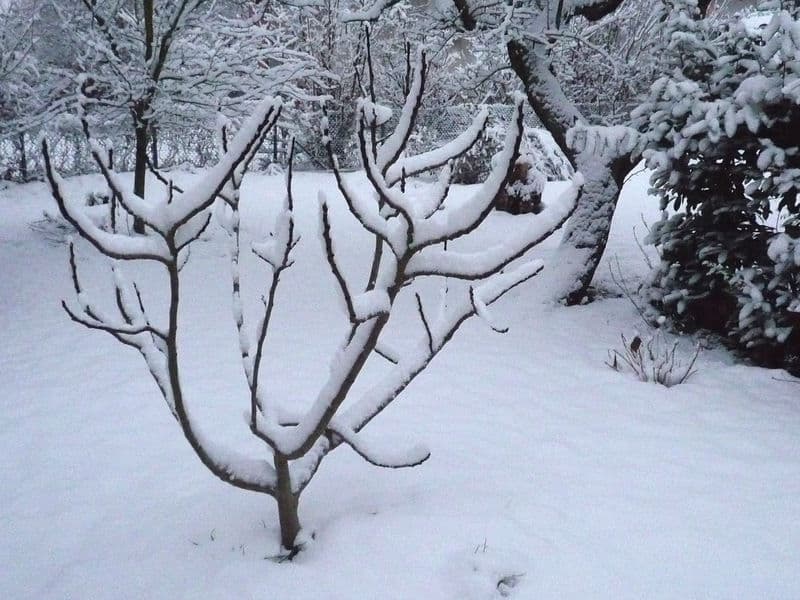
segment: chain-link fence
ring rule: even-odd
[[[42,135],[47,140],[53,165],[62,175],[69,176],[97,172],[98,168],[91,156],[85,137],[79,132],[60,132],[22,134],[12,138],[0,139],[0,179],[19,181],[41,179],[45,171],[41,151]],[[149,150],[149,158],[160,168],[170,169],[181,168],[200,168],[214,163],[219,158],[213,132],[202,128],[190,129],[163,129],[157,131]],[[96,135],[96,139],[112,150],[114,167],[120,171],[133,171],[135,158],[135,143],[132,133]],[[285,143],[282,139],[279,146],[270,140],[265,142],[258,163],[285,161]],[[274,144],[276,149],[274,156],[266,156],[267,151],[271,151]]]
[[[40,141],[43,134],[47,139],[54,165],[61,174],[67,176],[96,172],[97,168],[90,155],[85,138],[79,131],[61,131],[45,133],[36,132],[19,135],[13,138],[0,138],[0,179],[23,181],[43,178],[43,168]],[[214,163],[219,157],[212,129],[198,127],[191,129],[156,129],[150,152],[151,159],[162,169],[201,168]],[[409,151],[415,153],[425,151],[448,142],[468,128],[482,107],[458,105],[449,107],[423,109],[419,113],[415,130],[409,142]],[[352,111],[339,110],[329,112],[329,125],[332,140],[341,168],[358,169],[361,163],[357,143],[355,116]],[[329,160],[321,143],[319,130],[309,128],[296,137],[296,166],[300,169],[329,169]],[[276,127],[263,144],[253,165],[253,170],[264,170],[272,164],[286,166],[289,132],[283,127]],[[132,132],[107,132],[98,136],[99,141],[112,148],[115,168],[121,171],[133,171],[135,151]],[[513,116],[513,108],[506,105],[489,105],[489,128],[504,129]],[[380,128],[379,135],[388,135],[396,124],[399,113],[396,109],[392,118]],[[524,123],[533,131],[540,126],[539,121],[527,110]]]

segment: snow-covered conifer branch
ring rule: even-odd
[[[632,153],[639,142],[639,133],[631,127],[619,126],[592,126],[582,123],[578,123],[568,130],[566,141],[572,151],[577,155],[584,154],[595,160],[599,159],[607,162]]]

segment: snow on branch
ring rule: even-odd
[[[85,119],[84,130],[95,158],[112,190],[128,211],[143,218],[150,229],[149,234],[132,236],[106,232],[95,225],[80,208],[72,205],[66,198],[62,179],[52,168],[47,143],[43,144],[47,175],[53,195],[66,219],[75,226],[79,233],[105,255],[113,258],[155,260],[164,265],[169,276],[169,294],[168,327],[163,330],[152,325],[136,284],[127,280],[118,266],[113,266],[116,304],[120,317],[111,317],[89,302],[80,282],[75,262],[74,249],[70,245],[70,263],[77,304],[64,302],[64,307],[71,319],[89,328],[106,332],[122,343],[135,348],[142,354],[153,377],[190,444],[202,462],[218,477],[234,486],[269,494],[275,494],[277,473],[267,460],[249,458],[219,446],[204,434],[192,418],[185,401],[178,371],[178,307],[181,295],[180,271],[188,256],[191,245],[209,224],[210,214],[206,211],[225,188],[231,194],[224,199],[233,213],[231,231],[235,236],[235,247],[232,269],[234,296],[234,318],[240,334],[240,347],[253,399],[253,413],[257,410],[258,364],[280,272],[291,265],[289,255],[294,245],[291,191],[291,165],[289,170],[287,198],[276,224],[275,248],[260,247],[262,257],[271,259],[273,277],[265,307],[266,315],[259,325],[255,357],[250,357],[251,348],[244,326],[239,293],[238,261],[239,257],[238,220],[239,188],[243,173],[267,133],[274,125],[280,113],[281,101],[267,97],[243,125],[216,166],[212,167],[199,183],[177,196],[171,193],[165,200],[155,201],[127,195],[115,172],[106,166],[105,149],[91,139]]]
[[[358,220],[362,227],[391,246],[392,232],[387,218],[381,215],[379,205],[369,198],[365,198],[354,189],[339,168],[338,159],[333,149],[327,116],[323,116],[322,124],[323,143],[326,149],[337,184],[338,189],[344,198],[350,213]],[[393,248],[396,254],[400,254],[401,250]]]
[[[425,52],[420,50],[417,55],[413,70],[413,78],[396,126],[380,147],[375,158],[375,162],[383,174],[398,160],[405,148],[412,132],[421,106],[428,72],[428,67]]]
[[[380,170],[379,156],[388,156],[381,145],[374,151],[367,142],[366,128],[376,126],[374,120],[362,117],[359,122],[362,160],[376,198],[396,213],[390,219],[404,221],[412,242],[406,246],[401,256],[384,258],[394,265],[386,271],[395,277],[385,288],[379,286],[365,295],[378,297],[387,315],[355,326],[333,360],[329,378],[310,410],[287,427],[268,422],[259,425],[278,451],[293,459],[301,459],[302,467],[297,471],[305,482],[324,454],[342,443],[350,445],[372,463],[376,458],[348,437],[351,431],[356,433],[393,401],[445,346],[468,318],[477,315],[486,320],[495,331],[504,332],[505,328],[495,325],[488,307],[511,290],[538,274],[543,268],[541,261],[527,261],[512,269],[505,267],[562,225],[573,209],[582,181],[578,173],[569,191],[538,215],[531,215],[531,224],[507,244],[479,253],[464,255],[445,251],[432,245],[470,233],[486,218],[496,194],[505,184],[519,146],[522,124],[522,104],[519,100],[513,124],[491,175],[473,198],[465,204],[447,210],[445,202],[451,175],[447,160],[433,191],[433,197],[416,203],[401,189],[392,188]],[[455,274],[477,281],[463,298],[443,302],[437,315],[430,315],[418,293],[415,297],[423,333],[412,351],[401,354],[388,350],[383,328],[398,295],[423,269],[435,257],[442,261],[435,270],[435,274]],[[376,354],[392,365],[389,374],[359,401],[343,413],[341,422],[336,416],[350,386],[371,354]],[[332,243],[327,241],[326,251],[332,270],[338,273]],[[462,138],[472,141],[479,133],[485,119],[481,115],[472,132]],[[345,286],[349,314],[354,314],[353,298]],[[323,203],[323,237],[329,232]],[[319,440],[327,430],[329,443],[320,445]],[[404,112],[412,114],[415,107],[408,104]],[[420,240],[420,231],[428,234]]]
[[[575,155],[583,155],[596,160],[602,159],[604,163],[626,155],[634,151],[639,141],[640,135],[635,129],[625,126],[605,126],[587,125],[579,122],[567,131],[567,143]]]
[[[352,448],[362,458],[372,465],[384,468],[409,468],[417,466],[429,459],[431,455],[430,451],[424,446],[418,444],[405,450],[392,447],[379,447],[373,443],[368,443],[362,435],[360,435],[351,428],[334,421],[329,425],[329,430],[343,442]]]
[[[483,109],[477,114],[469,128],[445,145],[423,153],[400,159],[388,168],[386,175],[386,179],[390,186],[395,185],[400,180],[404,172],[406,177],[411,177],[443,166],[468,152],[480,138],[488,122],[489,114],[487,109]]]
[[[375,0],[374,4],[363,10],[346,12],[341,15],[340,19],[342,23],[361,22],[367,21],[372,22],[377,21],[384,11],[398,3],[401,0]]]
[[[108,315],[92,304],[80,281],[76,260],[74,244],[70,240],[69,247],[69,266],[76,302],[71,305],[66,300],[62,300],[62,306],[71,320],[88,328],[108,333],[122,344],[137,349],[143,357],[152,375],[174,416],[175,414],[174,402],[169,387],[165,356],[165,347],[167,340],[167,333],[151,325],[146,315],[141,295],[135,285],[125,279],[119,266],[113,266],[116,304],[122,321]]]
[[[450,239],[455,239],[472,231],[480,225],[492,210],[494,201],[507,182],[514,165],[514,160],[518,154],[523,128],[523,100],[520,96],[517,100],[514,120],[508,130],[503,148],[494,160],[495,164],[489,176],[480,186],[470,199],[462,204],[435,212],[425,219],[414,222],[414,248],[421,248]]]
[[[223,156],[197,184],[161,203],[132,200],[128,208],[148,217],[149,235],[131,237],[107,233],[94,226],[82,212],[67,204],[58,175],[48,168],[48,177],[57,203],[82,235],[109,257],[155,259],[164,266],[169,279],[167,328],[154,328],[135,285],[116,272],[115,297],[121,318],[112,319],[88,303],[70,255],[78,306],[65,306],[72,318],[91,328],[100,329],[142,353],[184,435],[200,460],[215,476],[234,486],[271,495],[278,502],[283,546],[293,550],[299,527],[296,502],[328,452],[345,444],[371,464],[391,468],[413,467],[429,459],[430,451],[417,445],[408,449],[378,444],[359,434],[363,427],[397,398],[451,340],[464,322],[477,315],[501,333],[488,309],[494,302],[543,270],[540,260],[509,265],[563,223],[574,207],[582,182],[578,173],[569,191],[524,222],[526,226],[497,246],[470,254],[444,250],[444,243],[471,233],[485,220],[512,171],[522,136],[522,102],[520,98],[502,150],[495,158],[491,173],[467,201],[448,204],[453,160],[477,141],[486,123],[486,113],[479,114],[469,129],[438,150],[402,159],[422,101],[427,67],[424,53],[420,52],[398,126],[381,142],[376,130],[386,115],[373,98],[359,104],[359,143],[370,194],[357,193],[340,171],[329,135],[327,117],[322,118],[323,142],[329,156],[337,186],[356,221],[374,237],[366,285],[357,290],[341,268],[327,200],[321,194],[319,235],[326,260],[344,301],[349,326],[330,362],[327,378],[305,410],[284,419],[286,411],[261,388],[261,363],[282,273],[292,265],[292,251],[297,243],[293,210],[291,145],[286,197],[267,236],[250,247],[271,271],[262,298],[263,309],[253,329],[246,320],[240,275],[240,187],[245,170],[280,113],[281,102],[267,97],[229,143],[223,130]],[[239,349],[250,394],[249,429],[263,444],[267,460],[240,455],[215,443],[194,420],[179,377],[179,302],[183,296],[180,269],[191,246],[208,223],[208,210],[222,193],[225,199],[215,207],[230,237],[233,317],[240,339]],[[409,351],[393,351],[388,325],[400,295],[414,292],[419,320],[417,341]],[[413,284],[422,275],[457,277],[474,282],[460,294],[444,292],[437,307],[426,306]],[[385,374],[368,393],[342,410],[369,360],[378,361]],[[441,167],[437,183],[406,192],[406,176]],[[107,179],[116,184],[115,175],[108,169]]]
[[[482,279],[498,271],[524,254],[559,229],[574,211],[582,185],[582,176],[577,172],[570,187],[554,201],[547,203],[539,214],[522,216],[518,218],[527,220],[528,224],[517,233],[509,236],[501,243],[473,252],[463,252],[447,250],[440,246],[428,246],[410,260],[406,272],[408,279],[424,276],[439,276],[470,280]]]
[[[282,104],[279,98],[268,97],[261,101],[251,116],[246,119],[230,144],[228,150],[218,163],[210,169],[201,180],[168,205],[164,206],[162,227],[169,231],[174,231],[202,211],[211,206],[228,181],[240,166],[246,166],[255,154],[264,138],[276,123],[281,111]]]
[[[357,323],[357,318],[356,313],[351,292],[338,264],[331,229],[328,205],[324,194],[321,190],[319,196],[320,203],[321,237],[324,243],[325,256],[331,271],[340,289],[350,323]]]
[[[540,260],[534,260],[522,264],[516,268],[497,274],[483,283],[471,289],[469,297],[463,298],[442,309],[436,319],[428,325],[426,317],[426,330],[413,349],[405,354],[384,378],[369,390],[354,404],[341,415],[341,423],[345,423],[356,432],[360,431],[404,391],[454,336],[464,322],[482,310],[486,316],[486,309],[512,290],[540,273],[544,266]],[[481,306],[476,306],[473,298],[478,300]]]
[[[46,177],[53,197],[62,215],[82,236],[106,256],[117,259],[126,260],[152,260],[164,263],[172,259],[172,254],[168,246],[163,238],[152,236],[132,236],[107,232],[97,226],[81,207],[68,200],[63,184],[63,180],[53,167],[47,142],[43,139],[42,146]]]

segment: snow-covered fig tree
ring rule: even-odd
[[[287,178],[288,191],[273,227],[250,248],[264,263],[269,274],[259,317],[251,323],[242,310],[239,264],[241,256],[239,189],[246,166],[280,113],[279,100],[265,100],[231,140],[221,160],[197,183],[180,194],[173,185],[166,200],[142,199],[127,192],[104,160],[104,148],[91,144],[98,166],[126,209],[146,222],[147,235],[130,235],[101,231],[68,196],[43,147],[49,184],[62,213],[100,253],[114,260],[116,316],[104,311],[90,300],[79,276],[72,249],[70,255],[76,300],[63,303],[71,318],[89,328],[104,331],[140,352],[188,442],[206,467],[220,479],[236,487],[269,495],[277,501],[282,545],[291,557],[302,545],[297,501],[325,458],[332,450],[346,445],[373,465],[390,468],[413,467],[430,457],[425,448],[382,448],[363,439],[360,432],[407,388],[443,348],[467,319],[477,314],[490,322],[489,309],[500,297],[542,271],[542,261],[526,259],[522,255],[562,224],[574,207],[580,181],[536,215],[529,215],[526,227],[497,245],[468,253],[445,248],[446,243],[470,234],[489,216],[494,198],[505,184],[519,146],[522,126],[522,106],[519,100],[502,150],[489,177],[473,189],[468,199],[449,202],[451,162],[477,141],[488,115],[479,113],[472,126],[447,145],[417,156],[404,153],[422,100],[427,66],[421,53],[410,78],[409,91],[395,130],[379,141],[377,133],[389,110],[366,98],[358,103],[357,114],[361,156],[369,185],[366,194],[339,171],[324,119],[323,134],[339,190],[356,222],[376,239],[372,263],[364,265],[366,286],[356,289],[339,256],[329,203],[341,200],[321,196],[318,233],[331,274],[331,294],[340,295],[349,327],[331,361],[327,380],[311,402],[280,403],[267,392],[261,373],[268,332],[285,271],[293,266],[293,253],[300,238],[295,222],[291,168]],[[248,428],[263,445],[263,454],[243,457],[222,447],[201,430],[182,387],[179,304],[185,296],[180,276],[191,246],[210,220],[210,210],[218,198],[222,208],[216,212],[230,235],[234,316],[249,395]],[[409,352],[394,351],[387,328],[400,296],[414,293],[414,281],[423,278],[448,278],[437,307],[413,296],[419,319],[419,339]],[[150,261],[163,266],[169,278],[167,326],[161,328],[136,286],[123,275],[121,263],[134,260]],[[363,397],[352,398],[351,390],[369,361],[375,361],[387,371]],[[406,178],[438,168],[438,180],[423,193],[406,191]]]

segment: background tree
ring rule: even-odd
[[[21,0],[0,8],[0,140],[13,145],[17,156],[16,160],[6,165],[0,175],[25,181],[30,177],[28,152],[30,143],[30,134],[55,117],[59,105],[65,96],[63,80],[44,48],[48,46],[50,29],[47,24],[51,12],[47,3],[37,0]]]
[[[83,48],[77,62],[93,103],[88,107],[106,127],[114,123],[131,124],[135,139],[134,194],[144,197],[149,150],[153,164],[158,162],[155,138],[160,127],[176,124],[195,127],[202,123],[209,127],[220,109],[231,116],[247,114],[258,97],[279,92],[294,98],[305,96],[299,84],[315,75],[311,58],[298,48],[286,26],[288,8],[278,4],[253,2],[219,3],[206,0],[179,0],[175,2],[158,2],[154,0],[82,0],[76,5],[60,9],[65,34],[72,38],[72,47]],[[143,224],[137,220],[135,230],[141,234]]]
[[[27,163],[24,151],[24,132],[20,122],[27,111],[26,103],[33,91],[33,86],[37,71],[35,60],[32,54],[32,38],[30,34],[31,26],[24,27],[10,9],[0,8],[0,137],[14,137],[22,148],[20,165],[21,179],[26,179]],[[10,167],[7,173],[0,173],[0,178],[11,178],[12,172]]]

